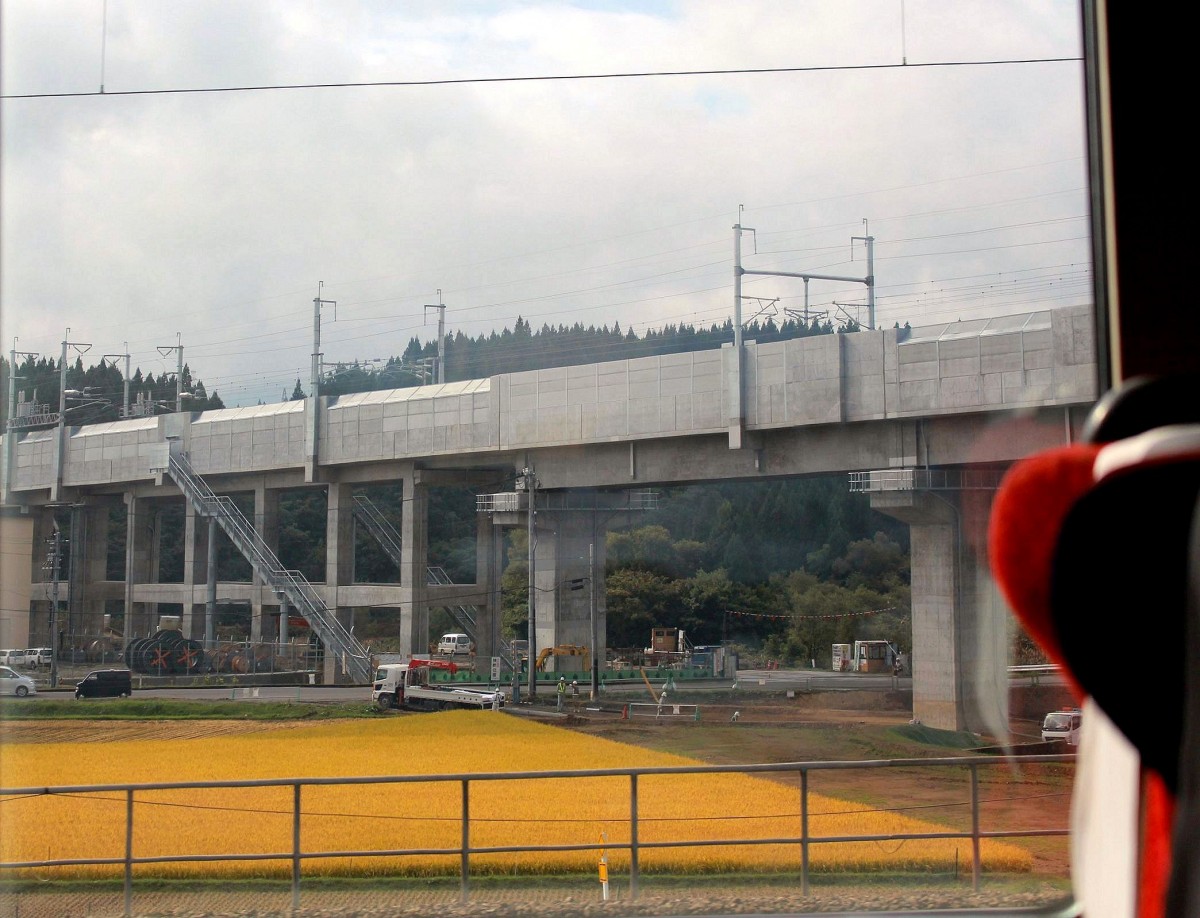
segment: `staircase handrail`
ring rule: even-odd
[[[366,681],[370,680],[372,673],[368,651],[329,610],[302,572],[285,568],[257,530],[252,526],[230,497],[215,495],[199,474],[195,472],[184,454],[172,450],[167,471],[202,514],[216,519],[268,586],[276,592],[287,597],[304,616],[330,648],[348,658],[358,672],[353,674]]]
[[[401,566],[400,548],[402,544],[402,537],[366,494],[354,494],[353,499],[355,509],[369,530],[397,566]],[[444,606],[473,641],[478,642],[476,623],[477,616],[474,605],[448,603]],[[427,581],[428,585],[453,586],[454,582],[444,568],[436,565],[427,565]],[[514,665],[515,656],[510,645],[501,639],[499,643],[498,654],[510,666]]]

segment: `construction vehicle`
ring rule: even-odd
[[[543,648],[538,655],[535,665],[536,671],[542,671],[550,657],[569,656],[582,658],[582,663],[577,669],[584,672],[590,668],[590,652],[586,646],[565,644]]]
[[[505,702],[503,692],[470,690],[429,684],[429,670],[437,669],[455,673],[458,665],[449,661],[412,658],[408,663],[381,664],[376,669],[372,692],[372,701],[379,709],[405,708],[428,711],[461,708],[499,709]]]

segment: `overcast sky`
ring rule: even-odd
[[[1080,18],[1076,4],[1046,0],[647,0],[643,2],[351,2],[347,0],[6,0],[0,8],[3,64],[0,330],[3,348],[58,356],[63,338],[91,345],[84,364],[127,350],[144,373],[173,370],[176,356],[157,351],[180,341],[192,371],[231,406],[277,400],[300,379],[308,389],[315,295],[338,302],[321,313],[325,361],[379,360],[402,352],[411,338],[434,339],[440,289],[449,333],[479,334],[514,324],[612,324],[640,332],[669,323],[712,324],[732,316],[733,224],[756,229],[743,243],[746,268],[864,277],[867,251],[851,237],[874,236],[878,323],[924,325],[1090,302]],[[804,307],[804,283],[798,279],[746,278],[744,315]],[[861,284],[812,281],[810,307],[864,314]],[[822,67],[789,72],[508,81],[503,78]],[[145,91],[473,79],[451,84],[152,93]]]

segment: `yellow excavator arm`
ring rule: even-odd
[[[587,670],[590,665],[590,654],[587,647],[580,645],[559,645],[543,648],[538,655],[535,664],[535,669],[539,671],[543,670],[546,662],[551,656],[579,656],[583,658],[583,664],[581,669]]]

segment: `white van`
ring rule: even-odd
[[[1042,725],[1041,736],[1043,742],[1054,741],[1065,741],[1068,745],[1077,746],[1079,742],[1079,734],[1081,726],[1081,709],[1071,709],[1048,713],[1045,717]]]
[[[464,633],[446,633],[440,639],[437,646],[437,654],[466,654],[470,652],[473,643],[468,635]]]

